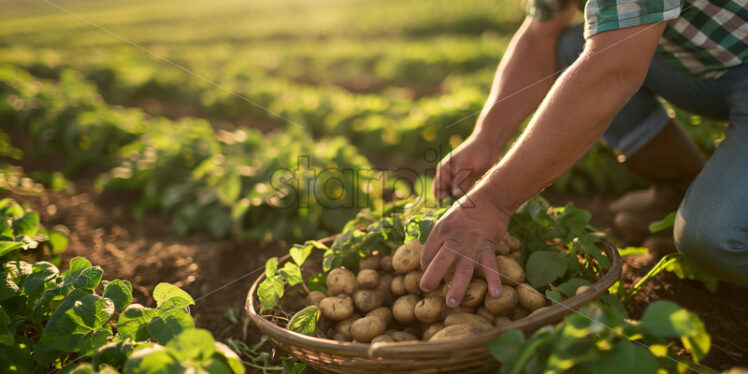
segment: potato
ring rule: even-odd
[[[445,296],[445,295],[442,290],[442,287],[437,287],[435,290],[424,294],[424,297],[433,296],[444,298]]]
[[[377,255],[373,255],[368,257],[360,259],[359,262],[359,269],[361,270],[366,269],[375,270],[375,271],[380,269],[381,258],[382,257]]]
[[[445,326],[442,322],[438,322],[428,326],[424,331],[422,335],[422,339],[426,341],[427,341],[434,335],[439,331],[446,327]]]
[[[339,333],[335,333],[335,336],[334,334],[333,339],[338,341],[341,342],[345,342],[350,341],[343,334],[338,332]]]
[[[393,274],[385,274],[380,276],[379,282],[377,288],[384,296],[386,306],[387,305],[391,305],[394,300],[394,296],[391,290],[391,285],[393,278]]]
[[[431,296],[420,300],[415,306],[414,312],[415,316],[420,322],[427,323],[433,323],[442,320],[446,307],[445,300],[443,297]]]
[[[492,322],[480,316],[475,314],[463,313],[453,313],[446,317],[443,324],[447,327],[455,325],[467,325],[482,329],[494,327],[493,326]]]
[[[463,306],[458,305],[458,306],[454,308],[449,308],[448,306],[445,312],[445,316],[447,316],[454,313],[475,313],[475,308]]]
[[[429,340],[429,342],[437,342],[467,337],[475,334],[481,331],[481,329],[477,327],[469,325],[461,324],[456,325],[448,326],[434,334]]]
[[[361,289],[354,292],[353,299],[355,304],[358,309],[364,312],[368,312],[377,308],[384,304],[384,295],[377,290]]]
[[[528,310],[533,311],[545,305],[545,297],[540,292],[535,289],[530,285],[526,283],[522,283],[516,287],[517,296],[519,305]]]
[[[477,308],[475,314],[480,316],[484,318],[489,321],[493,321],[494,320],[496,316],[485,308],[481,306]]]
[[[393,338],[388,335],[379,335],[371,340],[370,344],[381,343],[387,343],[394,342]]]
[[[513,310],[511,318],[514,321],[524,318],[529,315],[529,312],[525,309],[521,307],[517,307]]]
[[[404,244],[397,249],[392,257],[393,265],[394,270],[398,273],[406,273],[416,269],[419,267],[422,248],[419,239],[413,239]]]
[[[495,298],[489,294],[485,296],[484,306],[488,311],[496,315],[502,315],[508,313],[516,306],[518,301],[515,289],[509,286],[502,285],[502,294],[499,298]]]
[[[307,305],[312,305],[319,306],[320,301],[326,297],[328,296],[323,293],[324,292],[318,291],[312,291],[307,295],[306,300]]]
[[[500,255],[508,255],[511,251],[510,247],[508,246],[506,242],[502,241],[496,245],[495,250],[495,254]]]
[[[507,233],[503,239],[502,242],[506,243],[510,250],[514,252],[515,251],[519,251],[521,247],[521,240],[515,236],[511,234]]]
[[[548,306],[544,306],[544,307],[539,308],[533,311],[529,314],[529,316],[533,316],[541,313],[550,308]]]
[[[404,277],[404,285],[408,293],[419,296],[422,294],[420,287],[420,281],[423,274],[423,271],[418,270],[414,270],[407,273]]]
[[[332,296],[322,299],[319,304],[319,307],[323,316],[328,319],[335,321],[340,321],[352,316],[354,309],[353,300],[347,296]]]
[[[393,261],[392,256],[385,256],[381,258],[381,260],[380,265],[382,270],[390,272],[393,271]]]
[[[393,305],[392,309],[394,318],[398,321],[404,323],[410,323],[416,321],[415,312],[415,305],[419,302],[419,297],[414,295],[405,295],[398,298]]]
[[[391,292],[396,296],[400,296],[404,295],[408,293],[404,283],[404,275],[396,275],[392,280],[390,288]]]
[[[393,332],[388,334],[395,342],[412,341],[417,341],[418,339],[416,336],[410,333],[402,331],[395,331]]]
[[[493,322],[495,327],[503,327],[507,326],[512,323],[511,319],[505,316],[496,316]]]
[[[514,259],[518,261],[520,261],[519,260],[521,256],[521,252],[517,251],[513,252],[511,252],[509,256]]]
[[[369,289],[376,288],[378,284],[379,280],[379,275],[377,271],[372,269],[362,269],[358,274],[356,278],[358,287],[360,288]]]
[[[583,293],[589,289],[591,288],[588,286],[581,286],[575,291],[575,295],[579,295]]]
[[[375,337],[384,333],[386,327],[384,322],[380,318],[373,316],[369,316],[356,320],[351,327],[351,332],[355,341],[363,343],[368,343]]]
[[[329,272],[326,282],[328,290],[328,295],[335,296],[342,294],[352,295],[356,288],[356,276],[349,270],[342,268],[335,268]]]
[[[343,320],[338,322],[335,326],[335,332],[343,334],[347,340],[352,340],[351,328],[352,324],[357,320],[362,317],[358,314],[354,314],[349,317]]]
[[[497,256],[497,262],[498,270],[502,283],[507,285],[514,286],[524,281],[525,277],[525,273],[519,264],[516,260],[510,257],[504,256]]]
[[[481,304],[482,304],[487,290],[487,285],[485,281],[481,279],[473,279],[470,283],[463,297],[462,301],[460,305],[471,307],[476,307]]]
[[[367,317],[372,316],[379,318],[385,323],[385,326],[389,325],[392,321],[393,317],[392,312],[390,308],[386,306],[381,306],[371,311],[366,315]]]

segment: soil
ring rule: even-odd
[[[259,331],[247,325],[243,305],[250,283],[261,273],[266,258],[282,255],[288,245],[281,243],[264,246],[256,243],[231,239],[218,239],[202,234],[178,236],[171,232],[168,217],[152,214],[138,220],[130,212],[132,197],[120,194],[96,194],[92,188],[92,178],[83,178],[74,182],[75,189],[66,191],[47,191],[41,195],[19,195],[11,193],[6,195],[24,203],[41,214],[43,223],[48,227],[60,224],[70,228],[70,244],[63,256],[63,267],[73,256],[84,256],[104,269],[104,279],[122,278],[133,282],[135,302],[149,306],[154,305],[149,292],[160,282],[172,283],[188,291],[197,300],[192,312],[199,327],[208,329],[221,341],[230,337],[244,339],[248,344],[259,340]],[[736,366],[748,366],[748,289],[720,282],[716,293],[711,293],[699,282],[679,279],[670,273],[661,273],[641,290],[627,306],[631,317],[637,318],[648,304],[659,299],[673,300],[699,315],[712,337],[712,349],[703,364],[720,371]],[[570,201],[591,211],[594,225],[604,228],[611,226],[612,217],[606,206],[613,198],[609,196],[593,196],[579,197],[546,192],[546,196],[552,203],[561,205]],[[629,287],[641,278],[659,258],[651,255],[626,256],[623,274],[624,284]],[[224,316],[228,308],[237,308],[244,321],[234,325]]]

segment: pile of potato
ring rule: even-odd
[[[518,263],[520,240],[508,234],[496,249],[498,267],[502,282],[503,292],[501,297],[495,299],[487,291],[487,286],[479,266],[460,305],[453,309],[446,307],[445,297],[449,284],[445,283],[435,291],[425,294],[420,290],[419,285],[423,273],[419,266],[422,246],[418,240],[411,240],[400,247],[390,256],[375,255],[360,260],[358,275],[345,268],[337,268],[330,271],[327,277],[327,295],[319,291],[311,291],[306,298],[307,305],[318,305],[322,315],[318,324],[317,336],[343,342],[378,343],[422,340],[427,341],[441,341],[468,336],[494,326],[502,326],[546,309],[546,297],[525,282],[525,273]],[[450,271],[443,282],[449,282],[454,271]]]

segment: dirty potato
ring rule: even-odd
[[[456,325],[448,326],[434,334],[429,340],[429,342],[438,342],[467,337],[475,334],[481,331],[481,329],[470,325],[460,324]]]
[[[418,296],[412,295],[405,295],[398,298],[393,305],[392,309],[394,318],[398,321],[404,323],[411,323],[416,321],[415,312],[415,306],[420,299]]]
[[[384,295],[377,290],[365,289],[361,289],[354,292],[353,299],[355,304],[358,309],[364,312],[368,312],[377,308],[384,304]]]
[[[392,294],[396,296],[400,296],[404,295],[408,293],[407,289],[405,288],[404,279],[404,275],[396,275],[392,280],[390,287]]]
[[[320,301],[319,306],[321,312],[324,317],[331,320],[336,321],[344,320],[352,315],[354,310],[353,300],[347,296],[333,296],[324,298]]]
[[[413,239],[399,247],[395,252],[392,258],[393,264],[393,269],[398,273],[405,273],[417,269],[420,263],[422,247],[418,239]]]
[[[384,322],[380,318],[373,316],[369,316],[356,320],[351,327],[351,333],[356,342],[368,343],[375,337],[384,333],[386,327]]]
[[[484,297],[486,293],[487,287],[486,282],[482,279],[473,279],[470,283],[463,297],[462,301],[460,305],[471,307],[476,307],[483,303]]]
[[[352,295],[356,288],[357,283],[356,280],[356,276],[349,270],[342,268],[335,268],[328,273],[326,283],[328,290],[328,295],[335,296],[342,294]]]
[[[497,256],[497,266],[498,270],[502,283],[507,285],[514,286],[524,281],[525,277],[524,271],[519,264],[514,258],[505,256]]]
[[[328,296],[323,293],[324,292],[318,291],[312,291],[307,295],[306,300],[307,305],[312,305],[319,306],[320,301],[326,297]]]
[[[431,296],[420,300],[415,306],[414,312],[415,316],[420,322],[427,323],[433,323],[441,320],[446,308],[444,297]]]
[[[371,269],[362,269],[358,274],[356,278],[359,288],[368,289],[376,288],[380,279],[379,273],[375,270]]]
[[[491,321],[487,320],[479,315],[467,313],[453,313],[446,317],[444,321],[444,325],[448,327],[455,325],[467,325],[483,329],[490,328],[493,326]]]
[[[390,308],[386,306],[381,306],[371,311],[366,315],[367,317],[372,316],[379,318],[384,322],[387,327],[392,321],[393,317],[392,312]]]
[[[438,322],[430,325],[425,329],[422,335],[422,340],[427,341],[434,335],[439,331],[446,327],[445,326],[442,322]]]
[[[491,294],[486,295],[484,302],[484,307],[490,312],[496,315],[502,315],[511,312],[517,304],[517,293],[513,287],[502,285],[502,294],[500,297],[496,298],[490,295]]]
[[[404,277],[404,285],[408,293],[419,296],[422,294],[420,287],[420,281],[424,271],[418,270],[414,270],[407,273]]]
[[[542,294],[527,283],[522,283],[516,287],[517,296],[519,305],[528,310],[533,311],[545,305],[545,298]]]

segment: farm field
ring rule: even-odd
[[[0,0],[0,200],[0,212],[11,225],[2,234],[10,244],[0,250],[5,267],[0,273],[19,286],[11,293],[0,292],[0,371],[98,370],[103,361],[118,370],[156,370],[129,355],[138,344],[158,344],[160,365],[189,365],[212,372],[275,372],[302,369],[269,342],[252,348],[264,339],[243,310],[250,283],[265,271],[267,259],[284,256],[293,244],[325,238],[351,229],[345,223],[404,199],[428,195],[438,160],[468,136],[487,97],[496,66],[524,15],[523,3],[512,1],[319,0],[241,1]],[[603,232],[624,254],[623,279],[608,296],[624,300],[616,305],[633,320],[642,319],[647,306],[659,300],[672,300],[698,318],[694,328],[666,340],[667,352],[681,360],[698,361],[693,371],[722,371],[748,366],[748,289],[721,282],[680,261],[659,273],[651,271],[662,256],[617,240],[608,204],[619,195],[647,185],[625,169],[612,152],[599,144],[541,195],[560,208],[571,203],[590,212],[590,224]],[[56,315],[72,297],[89,298],[99,317],[108,310],[106,319],[65,341],[45,328],[61,320]],[[672,110],[705,155],[713,152],[722,135],[724,123]],[[26,293],[26,275],[8,269],[21,261],[50,261],[41,289]],[[96,282],[77,287],[70,269],[80,256],[101,268]],[[194,344],[207,334],[216,341],[198,353],[180,351],[180,344]],[[23,344],[36,347],[38,360],[15,362]],[[126,319],[129,303],[141,303],[147,311],[138,319]],[[117,343],[118,360],[104,361],[102,346]],[[137,335],[160,318],[165,328]],[[545,295],[557,285],[543,284]],[[100,279],[123,281],[99,284]]]

